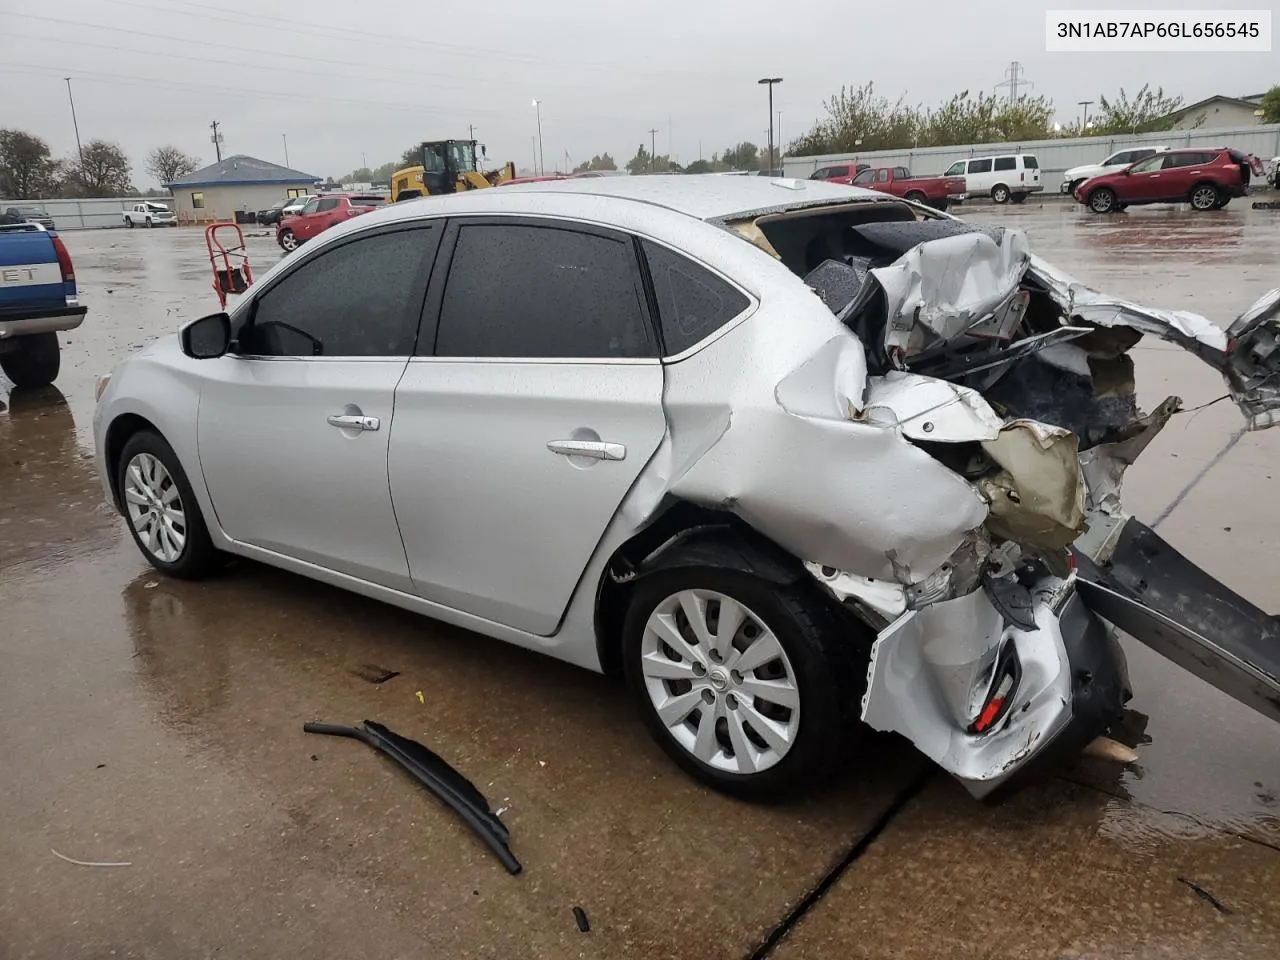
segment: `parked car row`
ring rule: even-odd
[[[55,230],[55,225],[53,220],[45,209],[32,205],[17,205],[5,208],[0,214],[0,224],[9,224],[36,223],[48,230]]]
[[[970,158],[954,162],[941,177],[913,177],[907,167],[895,166],[873,168],[864,163],[848,162],[826,165],[815,170],[808,179],[866,187],[944,209],[949,204],[969,197],[988,196],[997,203],[1022,203],[1029,195],[1043,190],[1038,161],[1033,154],[1012,154]]]

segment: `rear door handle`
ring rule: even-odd
[[[625,459],[626,449],[624,444],[602,441],[566,440],[548,441],[547,448],[557,455],[586,457],[599,460],[621,461]]]
[[[375,417],[352,415],[331,415],[326,418],[329,425],[345,429],[356,429],[364,431],[377,431],[380,427],[380,420]]]

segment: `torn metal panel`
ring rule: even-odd
[[[1050,552],[1061,551],[1072,543],[1085,528],[1085,493],[1080,469],[1077,437],[1068,430],[1029,420],[1014,420],[1007,424],[996,439],[982,442],[983,451],[1002,468],[999,473],[981,480],[978,486],[991,504],[987,527],[994,535],[1028,547]]]
[[[1003,421],[977,391],[939,379],[893,370],[883,377],[873,378],[874,394],[868,400],[860,418],[868,423],[900,428],[906,436],[912,439],[947,443],[992,440],[998,436]]]
[[[891,265],[871,271],[885,292],[888,306],[884,341],[887,347],[911,356],[937,341],[946,341],[984,322],[1016,293],[1031,259],[1024,236],[1019,230],[1004,231],[999,241],[984,232],[963,233],[919,244]]]
[[[1112,442],[1095,446],[1080,454],[1079,459],[1087,490],[1087,505],[1090,510],[1099,510],[1115,514],[1121,511],[1120,491],[1124,473],[1181,407],[1182,401],[1177,397],[1169,397],[1149,415],[1136,420],[1126,429],[1122,438]]]
[[[1033,608],[1035,631],[1005,624],[986,592],[981,591],[905,614],[879,634],[873,648],[861,718],[875,729],[900,733],[977,796],[985,796],[1071,722],[1071,669],[1056,615],[1049,605],[1038,599]],[[969,733],[1001,647],[1012,643],[1022,668],[1012,712],[987,733]]]

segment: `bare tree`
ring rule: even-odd
[[[196,170],[200,164],[198,158],[189,155],[173,145],[163,145],[154,149],[147,155],[145,170],[163,185],[170,183]]]
[[[132,190],[130,182],[131,165],[119,145],[100,140],[94,140],[83,146],[83,160],[72,164],[72,177],[83,194],[88,197],[121,196],[128,195]]]
[[[40,198],[56,192],[61,172],[60,166],[52,157],[47,143],[40,138],[18,130],[0,129],[0,196],[15,199]]]

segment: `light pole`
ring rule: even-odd
[[[282,140],[284,151],[285,162],[285,166],[288,167],[289,165],[289,159],[287,145],[287,134],[282,133]]]
[[[540,167],[540,175],[545,175],[545,162],[543,156],[543,152],[542,137],[540,119],[540,99],[535,99],[531,102],[537,112],[538,167]]]
[[[1083,136],[1087,127],[1087,122],[1088,106],[1091,105],[1094,101],[1080,101],[1077,103],[1083,107],[1083,117],[1081,131],[1081,136]]]
[[[769,123],[768,168],[771,172],[774,167],[773,161],[774,143],[773,133],[774,129],[774,117],[772,89],[774,85],[782,82],[784,78],[778,77],[758,79],[758,84],[768,86]]]
[[[658,132],[657,128],[650,129],[651,139],[650,172],[651,174],[655,172],[656,132]]]
[[[65,78],[67,86],[69,99],[73,121],[78,154],[81,166],[83,166],[83,154],[78,129],[78,123],[76,117],[70,77]]]

